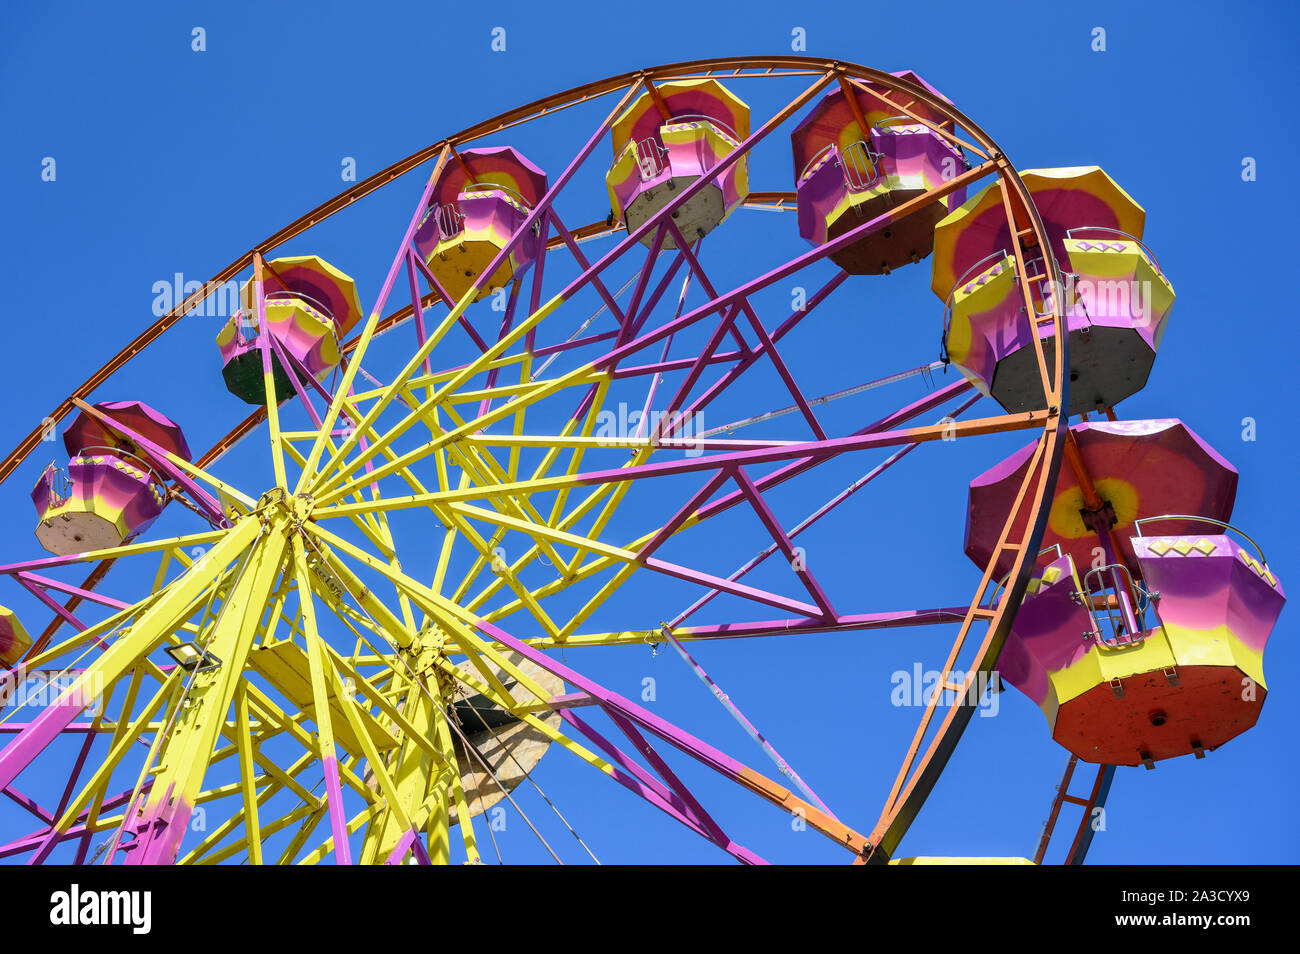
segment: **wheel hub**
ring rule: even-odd
[[[298,524],[311,519],[315,504],[313,496],[306,493],[294,495],[283,488],[277,487],[267,491],[259,498],[254,512],[260,517],[265,518],[277,513],[289,516]]]

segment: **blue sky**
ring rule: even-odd
[[[1296,150],[1292,5],[1128,4],[941,5],[880,14],[867,5],[757,3],[690,8],[692,19],[649,4],[494,4],[237,4],[27,5],[5,11],[1,34],[0,267],[9,315],[0,448],[7,450],[101,363],[151,321],[155,281],[208,278],[255,243],[341,190],[341,160],[353,156],[361,178],[451,132],[544,95],[641,66],[715,56],[790,52],[792,29],[805,30],[809,55],[922,74],[994,137],[1019,169],[1099,163],[1147,209],[1146,236],[1179,296],[1148,387],[1120,408],[1124,418],[1180,416],[1242,472],[1234,521],[1261,542],[1285,586],[1300,566],[1294,484],[1292,329],[1279,284],[1289,273],[1292,190],[1284,184]],[[888,705],[889,673],[940,662],[949,633],[912,631],[700,646],[698,657],[845,821],[869,831],[918,713]],[[1278,862],[1294,860],[1298,833],[1289,793],[1297,781],[1289,728],[1297,720],[1297,649],[1286,612],[1264,657],[1270,693],[1258,727],[1203,760],[1176,759],[1151,772],[1120,770],[1093,862]],[[1013,435],[954,453],[925,447],[808,544],[848,611],[961,603],[979,578],[960,552],[965,482],[1025,442]],[[976,720],[906,843],[904,854],[1030,855],[1065,758],[1028,700],[1010,691],[998,718]],[[792,349],[791,363],[825,376],[825,391],[933,360],[941,313],[924,264],[899,272],[897,287],[857,282]],[[145,398],[184,424],[194,447],[205,447],[245,413],[221,386],[213,319],[189,318],[97,394],[96,399]],[[537,778],[602,860],[717,861],[725,857],[613,786],[548,755]],[[657,710],[764,772],[771,768],[675,657],[636,648],[571,654],[568,661],[634,699],[646,675],[658,681]],[[413,174],[283,251],[319,251],[357,278],[364,305],[372,303],[423,181]],[[700,774],[692,776],[742,841],[774,860],[834,861],[844,857],[815,835],[791,831],[784,816]],[[754,274],[747,249],[798,254],[793,217],[747,212],[748,233],[708,241],[705,264],[734,284]],[[50,455],[46,444],[0,490],[0,563],[38,556],[27,492]],[[577,109],[540,133],[519,133],[528,156],[556,176],[601,116]],[[791,189],[785,130],[753,161],[753,189]],[[626,612],[690,602],[688,592],[649,580],[629,588]],[[560,207],[570,227],[604,217],[607,205],[596,168],[583,178],[591,200]],[[222,465],[248,491],[267,481],[252,438]],[[749,79],[735,87],[760,116],[799,90]],[[502,834],[506,860],[542,860],[522,823]],[[719,533],[711,567],[724,575],[754,550]],[[773,500],[783,517],[797,519],[822,500],[793,491]],[[524,806],[558,846],[564,831],[536,798]],[[914,380],[875,404],[881,414],[925,392]],[[864,459],[827,478],[832,491],[871,465]],[[492,28],[506,28],[506,52],[490,49]],[[191,50],[192,28],[206,30],[206,52]],[[44,158],[56,160],[57,180],[41,181]],[[1255,159],[1256,181],[1242,181],[1243,158]],[[1106,51],[1092,50],[1094,27],[1106,30]],[[194,529],[170,512],[159,527]],[[1243,441],[1243,419],[1254,419],[1256,440]]]

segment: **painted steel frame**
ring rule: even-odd
[[[248,857],[262,858],[258,807],[277,789],[297,790],[293,776],[257,757],[257,738],[289,734],[325,767],[326,797],[301,791],[303,830],[328,815],[331,836],[307,858],[352,861],[347,835],[367,818],[342,816],[344,783],[371,806],[362,860],[448,860],[447,806],[456,803],[468,858],[479,857],[452,749],[453,725],[436,703],[405,713],[385,690],[317,634],[316,600],[354,628],[360,643],[392,638],[373,658],[404,659],[384,679],[404,686],[409,699],[441,700],[456,683],[479,692],[743,862],[762,860],[730,839],[651,746],[646,731],[850,848],[858,862],[887,861],[933,787],[973,713],[964,691],[993,667],[1033,568],[1065,442],[1067,339],[1055,307],[1050,315],[1059,343],[1049,368],[1040,340],[1034,340],[1045,397],[1042,411],[917,427],[899,426],[956,394],[947,388],[847,437],[828,438],[776,346],[810,307],[769,333],[748,301],[751,295],[924,205],[988,175],[996,175],[1009,220],[1032,223],[1011,237],[1026,307],[1035,306],[1021,242],[1046,248],[1046,234],[1026,188],[994,142],[950,104],[888,73],[807,56],[699,61],[637,71],[548,97],[429,146],[349,189],[241,256],[105,364],[0,463],[2,481],[36,448],[41,435],[129,361],[215,288],[252,266],[261,327],[266,327],[261,281],[265,253],[431,159],[435,165],[362,333],[344,345],[345,369],[321,416],[295,374],[289,376],[318,429],[313,433],[281,433],[270,361],[289,357],[265,336],[261,343],[267,401],[191,467],[175,460],[178,487],[212,511],[203,483],[235,500],[238,511],[215,515],[230,526],[158,543],[0,567],[34,592],[47,584],[34,570],[78,561],[96,564],[82,587],[61,586],[70,597],[25,660],[29,666],[88,643],[101,649],[65,698],[96,680],[137,693],[145,673],[161,683],[153,701],[133,722],[76,724],[81,708],[63,699],[21,729],[0,755],[0,790],[46,823],[46,830],[2,849],[35,843],[42,857],[59,841],[80,837],[83,860],[93,831],[115,831],[111,851],[141,862],[203,859],[217,846],[210,838],[183,857],[177,832],[205,792],[202,771],[214,759],[239,756],[243,807],[231,819],[245,826]],[[618,643],[622,634],[575,634],[588,609],[560,629],[539,608],[545,590],[511,586],[547,632],[544,639],[519,640],[463,600],[464,586],[451,601],[434,588],[401,572],[387,524],[388,511],[426,507],[473,541],[470,519],[534,536],[534,548],[576,577],[621,564],[615,582],[642,567],[773,606],[795,620],[673,631],[679,640],[783,631],[824,632],[962,619],[944,671],[973,650],[974,660],[952,706],[928,704],[874,831],[864,837],[788,790],[549,657],[545,646]],[[788,559],[793,543],[765,502],[763,492],[841,453],[898,446],[889,464],[922,442],[1020,428],[1041,429],[1035,456],[974,598],[967,607],[840,616],[811,572],[799,572],[812,602],[804,603],[713,576],[660,560],[653,553],[669,536],[740,504],[750,507]],[[921,102],[967,133],[974,144],[925,123],[983,160],[968,172],[737,288],[719,295],[670,214],[831,83],[883,87],[901,116]],[[570,231],[553,210],[553,201],[636,92],[663,80],[685,77],[805,76],[812,85],[594,264],[583,257],[578,240],[621,229],[601,223]],[[412,236],[441,167],[458,145],[620,90],[621,100],[469,292],[453,303],[413,251]],[[816,439],[799,443],[708,440],[706,458],[644,463],[654,446],[671,447],[682,422],[758,360],[770,360]],[[558,501],[549,520],[508,501],[536,492],[615,487],[601,514],[637,479],[712,472],[702,487],[658,532],[621,548],[564,530]],[[103,791],[104,765],[74,799],[79,762],[57,811],[40,810],[11,786],[14,778],[55,736],[110,731],[123,754],[136,733],[153,732],[161,769],[122,800]],[[512,386],[514,401],[491,407],[506,350],[522,340],[532,352],[536,327],[588,283],[597,290],[618,326],[613,334],[568,343],[554,353],[612,339],[612,351],[558,378]],[[605,377],[687,370],[660,431],[630,441],[634,462],[622,468],[580,472],[578,465]],[[316,734],[238,675],[254,638],[269,638],[281,621],[305,641]],[[574,461],[564,475],[518,479],[512,462],[527,436],[481,433],[493,421],[522,418],[521,408],[568,386],[587,390],[563,435],[544,438],[553,455],[569,447]],[[212,549],[149,599],[86,628],[72,613],[119,558],[161,552],[158,579],[198,541]],[[495,343],[480,339],[462,316],[479,287],[534,224],[545,231],[525,319],[517,320],[518,283]],[[206,469],[266,417],[277,489],[256,502],[210,476]],[[710,301],[645,334],[643,325],[669,286],[667,276],[646,295],[665,234],[672,232],[678,248],[674,264],[705,289]],[[658,774],[658,779],[508,661],[507,648],[576,687],[582,703],[602,710]],[[418,347],[393,382],[356,392],[362,358],[376,335],[414,318]],[[441,794],[432,806],[402,788],[375,749],[375,707],[404,734],[404,750]],[[721,316],[707,347],[693,360],[619,368],[619,361],[713,315]],[[146,658],[154,647],[192,633],[226,664],[207,675],[164,672]],[[656,229],[629,308],[622,312],[599,274]],[[449,457],[492,487],[427,492],[414,480],[408,465],[434,455],[441,469]],[[469,331],[482,355],[449,377],[432,373],[428,357],[453,326]],[[547,303],[538,301],[546,251],[560,247],[571,252],[582,273]],[[336,753],[335,710],[366,759],[384,803]],[[415,609],[474,667],[462,668],[436,652],[431,669],[408,668],[429,646]],[[459,419],[445,400],[479,371],[490,375],[475,419]],[[342,554],[391,581],[400,596],[398,613],[385,606],[342,560]],[[1013,555],[1006,596],[993,610],[982,605],[1001,555]],[[328,518],[347,518],[383,556],[378,557],[320,526]],[[535,717],[549,707],[605,754],[603,759]],[[688,397],[708,365],[734,360],[734,370],[690,403]],[[395,440],[417,425],[437,435],[417,452],[395,453]],[[380,317],[403,269],[412,293],[412,305]],[[378,482],[394,475],[413,485],[409,497],[381,497]],[[375,426],[390,404],[408,410],[397,426],[381,432]],[[424,310],[440,300],[450,310],[431,333]],[[283,616],[291,576],[300,600],[297,619]],[[498,674],[507,673],[535,698],[520,700],[507,691]],[[789,207],[786,193],[755,193],[750,202]],[[48,645],[64,621],[81,632],[55,647]],[[512,465],[503,472],[489,450],[510,447]],[[301,478],[289,488],[285,456],[300,464]],[[778,470],[756,478],[746,468],[779,462]],[[343,703],[352,685],[372,706]],[[1017,540],[1011,531],[1022,510],[1030,517]],[[739,332],[741,317],[759,342],[751,346]],[[1046,278],[1061,285],[1056,263],[1048,260]],[[99,813],[124,804],[124,814],[105,820]],[[417,281],[422,273],[433,291],[421,297]],[[717,351],[729,335],[739,350]],[[305,456],[292,443],[311,436]],[[504,573],[488,594],[511,584]],[[577,551],[563,562],[559,546]]]

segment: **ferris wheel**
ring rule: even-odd
[[[1097,166],[1017,171],[991,137],[920,76],[798,56],[709,60],[647,68],[552,95],[449,136],[354,186],[243,254],[110,359],[0,462],[0,482],[34,481],[33,547],[3,556],[0,619],[0,813],[13,833],[0,857],[32,863],[438,863],[500,860],[490,813],[510,805],[557,861],[563,860],[519,803],[534,788],[591,860],[597,852],[536,784],[539,766],[566,759],[744,863],[764,862],[680,769],[683,761],[826,836],[854,863],[921,863],[901,846],[984,697],[1009,684],[1040,708],[1069,762],[1032,861],[1042,861],[1066,804],[1084,808],[1065,860],[1083,861],[1116,768],[1204,754],[1254,726],[1266,695],[1261,656],[1285,595],[1257,545],[1230,525],[1238,472],[1181,420],[1122,420],[1115,408],[1146,385],[1174,300],[1172,285],[1143,239],[1144,209]],[[884,804],[828,804],[736,701],[744,689],[702,666],[697,646],[946,626],[938,682],[921,693],[910,743],[882,768]],[[1023,447],[981,473],[943,474],[965,507],[964,548],[978,582],[936,579],[926,608],[897,610],[868,581],[836,589],[818,569],[836,556],[801,544],[867,498],[885,471],[922,465],[921,444],[987,442],[1020,431]],[[914,302],[916,348],[885,373],[832,390],[813,359],[839,346],[816,328],[821,314],[927,270],[931,292]],[[679,657],[754,744],[731,753],[583,672],[591,653],[646,644]],[[197,453],[167,401],[170,374],[154,343],[184,316],[234,282],[238,291],[213,343],[183,373],[221,378],[229,433]],[[349,264],[311,251],[312,229],[380,189],[408,193],[414,209],[377,255],[385,275],[369,309]],[[155,392],[117,394],[113,375],[157,360]],[[547,132],[558,113],[590,131],[572,143]],[[762,541],[757,556],[721,567],[747,533]],[[921,380],[928,392],[891,403],[891,388]],[[60,434],[66,457],[47,463],[38,452]],[[236,446],[261,467],[230,467]],[[1096,774],[1073,794],[1080,762]],[[733,241],[744,254],[709,257]]]

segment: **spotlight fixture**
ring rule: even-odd
[[[217,668],[221,665],[221,660],[210,652],[205,652],[191,642],[186,642],[176,646],[163,647],[167,653],[185,672],[202,672]]]

